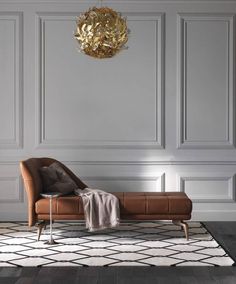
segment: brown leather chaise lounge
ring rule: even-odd
[[[183,221],[191,219],[192,203],[185,193],[181,192],[117,192],[113,194],[119,198],[121,219],[126,220],[171,220],[174,224],[179,225],[184,229],[185,235],[188,241],[188,225]],[[46,223],[50,219],[49,210],[49,199],[42,198],[40,194],[43,192],[42,183],[39,171],[40,167],[47,166],[55,162],[58,162],[80,188],[83,189],[87,187],[71,170],[57,160],[50,158],[30,158],[30,159],[20,162],[20,167],[28,199],[28,224],[30,227],[38,223],[38,240],[39,240],[42,229],[46,227]],[[53,202],[52,210],[53,216],[53,220],[84,220],[83,206],[80,197],[75,195],[67,195],[56,198]]]

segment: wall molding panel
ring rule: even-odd
[[[7,188],[8,197],[4,196],[4,192],[1,191],[0,201],[0,205],[2,203],[6,204],[17,203],[22,203],[23,201],[23,186],[21,181],[20,176],[15,177],[9,176],[7,177],[0,177],[0,188],[4,188],[5,189]],[[12,191],[13,189],[13,193]]]
[[[45,78],[46,74],[45,65],[45,47],[46,49],[45,32],[47,23],[54,21],[66,22],[67,21],[75,21],[76,17],[79,13],[44,13],[42,12],[37,14],[38,20],[38,44],[37,42],[38,50],[38,62],[37,66],[39,67],[38,76],[38,87],[39,93],[36,95],[38,96],[37,103],[36,136],[36,148],[48,149],[55,148],[64,148],[68,149],[83,148],[119,148],[123,149],[138,148],[163,149],[164,145],[164,66],[164,37],[165,39],[164,30],[164,13],[132,13],[126,12],[124,14],[129,22],[149,22],[155,24],[155,35],[156,39],[155,70],[156,74],[155,79],[155,98],[156,102],[155,119],[155,139],[153,140],[140,139],[136,140],[111,140],[103,139],[99,140],[91,139],[93,140],[71,139],[70,138],[60,139],[46,138],[46,118],[45,120],[46,111],[45,92],[46,94]]]
[[[177,175],[177,179],[178,187],[179,191],[184,192],[189,195],[193,202],[198,203],[236,203],[235,196],[235,175],[226,175],[222,176],[222,173],[215,173],[210,176],[210,173],[206,174],[192,174],[188,173],[188,174]],[[221,191],[225,190],[224,194],[219,194],[219,192],[215,192],[214,184],[221,183],[221,182],[226,184],[225,188],[221,184],[220,187]],[[192,192],[188,192],[187,183],[194,183],[199,185],[198,190],[193,190],[193,185],[191,191]],[[203,189],[207,189],[207,192],[203,192],[199,193],[201,186]]]
[[[177,59],[178,67],[177,72],[178,80],[177,118],[178,123],[177,148],[198,149],[208,149],[212,148],[219,149],[224,149],[235,148],[235,105],[234,101],[235,91],[235,85],[234,81],[235,73],[235,65],[234,61],[235,55],[235,15],[231,13],[221,13],[223,14],[215,13],[182,13],[178,15],[178,30],[177,34],[178,40],[178,55]],[[188,120],[187,115],[188,111],[188,97],[191,90],[188,84],[188,77],[192,78],[187,68],[188,64],[188,57],[190,58],[191,54],[188,45],[191,45],[188,41],[188,31],[189,25],[195,25],[197,28],[198,22],[206,25],[209,23],[217,24],[221,23],[227,26],[226,31],[227,47],[226,52],[226,74],[227,72],[225,95],[226,116],[225,137],[221,139],[206,139],[198,138],[193,139],[189,138],[188,127]],[[202,116],[202,109],[199,109],[199,116]],[[207,90],[212,87],[206,86]],[[214,92],[214,85],[211,90]],[[212,115],[209,111],[208,116]],[[202,85],[200,81],[198,85]],[[209,128],[209,132],[213,129]]]
[[[0,118],[2,122],[1,127],[3,127],[0,134],[0,149],[15,149],[23,147],[23,13],[19,12],[0,12],[0,23],[2,23],[2,30],[0,29],[1,36],[5,46],[2,50],[0,73],[3,81],[1,81],[1,103],[4,108],[1,108]],[[11,48],[7,49],[7,44],[11,44]],[[12,103],[9,110],[8,107],[8,103]],[[6,28],[10,29],[8,33],[6,33]],[[6,61],[11,57],[11,62]],[[4,132],[7,132],[6,137],[4,137]]]
[[[120,191],[122,191],[122,186],[119,186],[119,182],[121,184],[131,183],[153,183],[154,185],[152,190],[151,191],[165,192],[165,174],[163,173],[158,176],[82,176],[81,179],[86,183],[99,183],[101,182],[105,184],[107,183],[114,183],[115,190],[111,190],[116,192],[116,183],[119,187]],[[134,186],[132,186],[132,191],[139,191],[139,189]],[[148,192],[149,190],[148,185],[144,190]],[[123,186],[123,192],[127,190],[124,190],[125,186],[124,188]],[[106,187],[105,185],[103,186]]]

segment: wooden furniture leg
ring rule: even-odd
[[[48,223],[47,221],[42,221],[37,224],[38,229],[37,236],[38,234],[38,239],[37,239],[39,242],[41,234],[44,228],[44,230],[45,230]]]
[[[183,229],[185,233],[186,239],[189,240],[189,231],[188,224],[182,220],[172,220],[172,222],[173,224],[181,226],[181,229]]]

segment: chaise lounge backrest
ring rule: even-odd
[[[34,225],[37,220],[37,217],[35,211],[35,202],[40,199],[40,195],[43,191],[43,187],[41,179],[39,172],[39,169],[44,166],[48,166],[55,162],[59,163],[60,165],[75,182],[79,188],[83,189],[88,186],[82,182],[72,171],[63,164],[55,159],[49,158],[31,158],[20,162],[20,168],[24,183],[25,188],[27,193],[28,203],[28,220],[29,226]]]

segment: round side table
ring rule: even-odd
[[[62,194],[58,192],[49,192],[47,193],[42,193],[41,196],[45,198],[48,198],[50,201],[50,238],[49,240],[44,243],[50,245],[59,244],[53,239],[52,232],[52,199],[55,198],[59,197]]]

